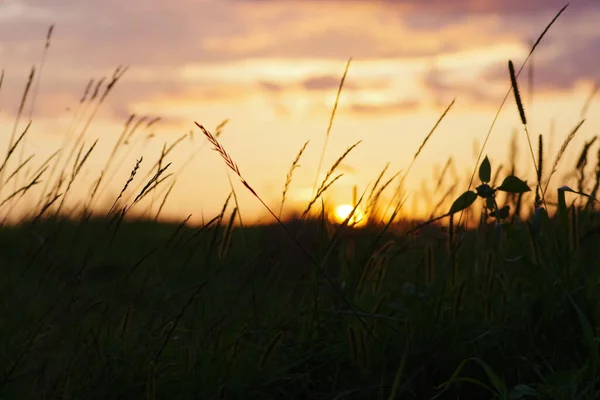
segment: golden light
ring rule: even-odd
[[[352,214],[347,225],[356,227],[364,225],[367,221],[364,211],[357,207],[355,211],[353,205],[344,204],[336,207],[334,213],[334,218],[337,223],[342,223]],[[354,209],[354,213],[352,213]]]

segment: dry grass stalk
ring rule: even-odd
[[[576,170],[579,175],[577,183],[578,191],[583,193],[586,179],[585,171],[588,161],[587,157],[588,157],[589,150],[594,143],[598,137],[596,136],[590,140],[585,143],[579,158],[576,165]]]
[[[26,85],[24,92],[22,96],[13,127],[9,141],[9,148],[11,148],[13,144],[18,125],[20,121],[33,81],[35,74],[35,67],[32,67]]]
[[[143,160],[143,156],[138,160],[136,160],[134,167],[131,172],[129,177],[118,196],[115,200],[108,212],[106,216],[110,215],[125,191],[126,191],[128,187],[135,177],[136,174],[139,169],[140,165]]]
[[[4,183],[4,186],[21,171],[34,157],[35,155],[33,154],[28,157],[28,158],[21,162],[21,163],[11,174],[6,180]]]
[[[32,220],[32,225],[36,223],[51,206],[63,195],[61,194],[57,194],[51,199],[45,203],[38,213]]]
[[[321,198],[322,194],[328,190],[330,186],[343,176],[343,174],[339,174],[328,183],[323,186],[322,185],[313,198],[309,203],[303,213],[300,219],[304,219],[308,214],[318,199]]]
[[[61,201],[56,211],[55,215],[57,216],[60,212],[63,206],[67,196],[71,188],[73,183],[81,170],[83,166],[88,159],[90,154],[91,154],[98,142],[98,138],[96,140],[84,155],[80,163],[79,160],[80,154],[85,144],[82,144],[80,151],[75,161],[71,175],[69,181],[61,199]],[[58,193],[54,194],[57,195]]]
[[[204,148],[206,142],[203,141],[201,145],[193,151],[187,159],[182,163],[180,167],[175,174],[175,176],[179,176],[195,158]],[[224,128],[229,121],[230,120],[226,119],[218,124],[214,132],[214,137],[219,138],[222,134]],[[194,142],[194,135],[191,129],[189,135],[191,141]]]
[[[132,203],[127,209],[128,210],[132,208],[136,204],[144,198],[147,194],[151,192],[159,185],[171,176],[171,174],[166,176],[161,179],[159,179],[166,170],[170,167],[171,163],[169,163],[157,172],[147,183],[136,197]]]
[[[313,186],[313,194],[314,194],[320,172],[324,158],[333,123],[338,106],[341,94],[345,81],[352,59],[353,58],[349,58],[347,62],[346,66],[339,85],[331,115],[330,116],[328,127],[326,133],[325,139],[316,173],[315,180]]]
[[[170,153],[189,135],[185,134],[177,139],[171,144],[167,147],[165,143],[161,152],[161,156],[159,158],[151,167],[147,173],[143,178],[143,180],[147,179],[150,175],[154,169],[158,170],[162,168],[162,163],[166,157]],[[136,187],[136,189],[138,188],[140,187]]]
[[[114,72],[112,78],[106,86],[90,115],[88,117],[85,123],[73,145],[72,149],[65,162],[65,166],[69,164],[70,160],[73,155],[74,149],[78,147],[82,141],[99,109],[116,84],[122,77],[128,68],[125,66],[118,66]],[[99,94],[100,88],[104,79],[101,79],[96,86],[94,93],[91,100],[94,100]]]
[[[328,183],[329,179],[345,158],[353,149],[359,145],[363,141],[358,141],[347,149],[334,163],[327,173],[321,184],[315,194],[313,198],[302,215],[302,218],[306,217],[306,216],[314,204],[322,195],[337,179],[342,178],[340,177],[344,174],[340,174]]]
[[[436,190],[439,189],[444,181],[444,179],[450,168],[453,163],[453,158],[449,157],[446,162],[440,173],[440,174],[436,183]]]
[[[162,210],[171,192],[177,181],[175,178],[169,187],[158,209],[154,220],[157,221]]]
[[[2,177],[7,164],[12,155],[19,144],[21,142],[28,131],[31,125],[31,121],[30,121],[24,130],[14,143],[11,142],[11,145],[10,145],[2,165],[0,165],[0,177]],[[3,187],[0,187],[0,192],[2,188]]]
[[[286,199],[286,195],[292,180],[292,176],[295,169],[300,167],[299,161],[307,146],[310,141],[306,141],[301,149],[298,153],[293,162],[288,172],[282,193],[282,198],[279,213],[279,217],[281,218],[284,203]]]
[[[225,150],[213,135],[209,132],[201,125],[196,122],[196,124],[201,130],[206,137],[213,146],[213,150],[217,152],[225,162],[228,167],[240,178],[245,185],[247,185],[246,181],[243,178],[241,174],[237,165],[231,157]]]
[[[380,182],[390,165],[389,161],[382,170],[376,179],[374,184],[368,197],[367,198],[367,204],[371,204],[375,191],[378,187]]]
[[[223,234],[223,236],[219,250],[219,258],[223,260],[226,256],[229,249],[231,245],[231,241],[234,224],[238,210],[236,206],[232,212],[228,225]]]
[[[399,184],[396,189],[392,198],[385,212],[387,213],[391,204],[395,203],[400,193],[402,187],[406,178],[410,172],[415,162],[425,146],[442,121],[455,103],[456,99],[453,99],[442,114],[438,119],[432,128],[421,143],[419,147],[415,153],[408,167],[400,180]]]
[[[0,207],[1,207],[9,201],[14,198],[21,193],[21,197],[30,189],[41,182],[39,179],[43,173],[47,170],[47,166],[26,185],[16,190],[10,195],[6,198],[0,203]]]
[[[600,89],[600,86],[597,81],[594,85],[590,94],[586,100],[582,108],[581,113],[581,117],[583,120],[586,116],[593,99]]]
[[[585,120],[580,121],[563,142],[552,165],[552,167],[545,186],[545,192],[547,191],[550,181],[553,176],[557,170],[558,165],[566,150],[568,146],[575,136],[579,129],[585,121]]]
[[[366,212],[370,214],[374,212],[376,206],[384,190],[399,176],[402,171],[399,171],[395,174],[384,183],[378,190],[374,195],[372,198],[367,201],[367,205]]]

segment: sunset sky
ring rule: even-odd
[[[334,204],[350,203],[354,184],[361,193],[389,161],[388,177],[407,167],[421,142],[454,97],[457,102],[424,149],[406,181],[411,197],[425,208],[423,181],[432,189],[436,175],[449,157],[455,159],[456,179],[462,179],[474,166],[473,144],[480,146],[499,106],[510,85],[507,64],[511,58],[519,68],[535,39],[567,0],[372,0],[180,0],[168,2],[161,0],[0,0],[0,65],[6,75],[0,93],[0,148],[5,150],[31,66],[41,64],[47,27],[56,24],[34,103],[28,105],[19,129],[23,129],[30,112],[33,122],[25,154],[35,153],[36,167],[60,146],[88,80],[111,76],[118,64],[130,67],[101,108],[85,139],[88,145],[99,137],[99,145],[81,177],[79,196],[84,196],[97,176],[130,113],[163,119],[139,135],[156,134],[146,149],[133,148],[110,183],[114,200],[138,157],[144,155],[142,166],[151,167],[164,145],[193,130],[194,140],[186,139],[169,158],[174,173],[194,149],[206,142],[194,120],[213,130],[222,120],[229,119],[220,139],[248,181],[276,211],[290,164],[306,140],[310,141],[290,188],[287,210],[306,205],[311,192],[336,92],[348,58],[353,57],[321,171],[321,177],[350,144],[363,140],[342,164],[343,177],[333,185],[327,200]],[[532,135],[544,134],[549,148],[545,156],[550,164],[564,139],[581,118],[581,109],[600,76],[600,1],[574,0],[543,40],[534,57],[534,94],[529,95],[525,73],[520,79]],[[210,219],[219,212],[230,191],[226,166],[207,144],[177,181],[165,210],[166,216],[184,218],[189,214]],[[526,140],[512,95],[503,110],[485,151],[494,166],[506,162],[512,130],[518,129],[522,171],[530,171],[524,178],[534,181]],[[585,123],[561,165],[566,172],[585,141],[598,134],[600,103],[592,102]],[[240,199],[241,214],[250,220],[264,215],[264,208],[231,176]],[[567,183],[555,178],[551,187]],[[549,135],[554,123],[555,136]]]

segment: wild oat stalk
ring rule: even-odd
[[[25,129],[24,130],[14,143],[11,143],[11,145],[8,150],[4,160],[2,164],[0,166],[0,176],[3,176],[4,171],[9,160],[13,154],[15,150],[19,144],[21,142],[28,131],[31,125],[31,121],[29,121],[29,122]],[[3,187],[4,186],[0,186],[0,192]]]
[[[35,106],[38,92],[42,74],[44,68],[47,55],[49,47],[50,47],[52,34],[55,26],[51,24],[47,32],[46,40],[39,69],[35,80],[35,84],[33,90],[29,112],[29,118],[31,121]],[[19,159],[19,162],[22,162],[24,155],[26,145],[26,141],[21,148]],[[16,181],[20,180],[19,179],[18,174]]]
[[[343,174],[339,174],[329,182],[325,184],[325,180],[313,198],[309,203],[303,213],[300,219],[304,219],[308,214],[312,208],[312,207],[322,195],[323,193],[329,189],[330,186],[343,176]]]
[[[600,89],[600,86],[597,81],[594,85],[590,94],[586,100],[581,110],[581,118],[584,119],[587,114],[589,107],[590,106],[593,99]]]
[[[20,105],[19,106],[13,127],[9,141],[9,148],[12,147],[14,139],[17,129],[19,123],[28,97],[35,74],[35,67],[32,67],[24,92],[22,96]]]
[[[237,165],[213,135],[209,132],[199,123],[195,122],[211,144],[213,145],[213,149],[219,154],[226,164],[238,177],[242,183],[252,194],[266,209],[298,247],[309,259],[317,268],[319,272],[324,276],[328,283],[342,300],[349,308],[353,314],[360,322],[365,329],[374,337],[372,330],[368,326],[355,307],[346,297],[341,289],[326,272],[324,269],[305,248],[296,237],[285,225],[242,176]]]
[[[367,199],[367,204],[370,204],[373,198],[375,191],[378,187],[380,182],[390,165],[389,161],[382,170],[376,179],[376,180]]]
[[[449,157],[446,162],[440,173],[440,174],[436,183],[436,190],[440,188],[449,169],[453,162],[453,158]]]
[[[115,200],[108,212],[107,215],[108,216],[111,214],[114,208],[118,202],[121,198],[123,194],[127,189],[128,187],[135,177],[136,174],[139,169],[140,165],[143,160],[143,156],[140,159],[136,161],[135,165],[130,174],[130,176],[126,182],[117,198]]]
[[[101,189],[104,189],[112,182],[114,177],[118,172],[123,161],[119,162],[111,175],[104,179],[104,175],[110,170],[117,153],[124,144],[139,128],[148,118],[146,115],[138,119],[136,123],[132,124],[136,116],[132,114],[127,121],[106,162],[102,170],[104,174],[98,184],[100,186],[104,181],[107,184]],[[152,167],[135,188],[134,191],[138,190],[145,179],[149,177],[154,167]],[[100,190],[101,193],[104,190]],[[124,160],[126,156],[122,159]]]
[[[306,141],[294,160],[288,172],[282,193],[282,198],[280,206],[279,215],[280,219],[282,212],[284,203],[286,199],[286,195],[292,180],[292,176],[295,169],[300,167],[299,161],[307,146],[310,141]]]
[[[115,228],[111,240],[111,244],[116,236],[118,230],[127,213],[139,202],[145,198],[148,194],[153,192],[158,186],[173,174],[169,174],[161,179],[159,179],[162,175],[169,167],[172,164],[170,163],[164,167],[157,172],[146,184],[130,205],[126,205],[121,208],[120,212],[111,219],[108,224],[109,228],[114,222]]]
[[[375,208],[384,190],[399,176],[402,171],[399,171],[395,174],[384,183],[375,193],[372,198],[367,199],[367,204],[366,211],[367,213],[371,213]]]
[[[239,223],[241,235],[241,239],[246,253],[247,256],[248,254],[248,249],[247,244],[244,233],[244,224],[242,219],[241,212],[239,212],[240,208],[240,206],[238,200],[237,193],[233,184],[229,171],[228,170],[227,175],[228,181],[230,186],[231,192],[233,195],[233,197],[236,209],[238,209],[237,216]]]
[[[177,179],[175,178],[169,187],[159,207],[154,220],[156,221],[154,222],[158,221],[159,216],[171,192],[177,181]]]
[[[47,56],[48,50],[49,49],[54,28],[54,23],[48,28],[44,49],[42,54],[42,58],[40,64],[40,69],[36,80],[29,112],[29,118],[31,118],[35,109],[35,104],[39,87],[39,85]]]
[[[181,174],[193,160],[204,148],[206,142],[203,141],[201,145],[192,152],[185,161],[181,165],[175,174],[177,177]],[[213,136],[218,139],[223,133],[223,129],[229,121],[227,118],[220,123],[216,127]],[[193,144],[194,141],[194,134],[193,130],[190,130],[189,137]]]
[[[93,96],[90,100],[94,99],[99,95],[99,100],[96,103],[94,108],[85,123],[73,145],[72,149],[65,162],[65,168],[69,163],[74,151],[80,144],[83,140],[87,131],[99,109],[116,84],[122,77],[129,67],[124,66],[118,66],[113,73],[112,79],[107,84],[102,94],[100,96],[99,91],[104,79],[100,80],[96,86]]]
[[[33,174],[37,174],[40,170],[47,166],[60,152],[60,150],[57,150],[57,151],[50,155]]]
[[[84,146],[84,142],[82,144],[74,164],[70,179],[64,192],[60,203],[56,211],[55,215],[58,216],[63,206],[66,199],[67,194],[68,194],[73,183],[81,170],[81,169],[94,149],[98,142],[97,138],[91,147],[90,147],[81,160],[81,162],[79,162],[80,155],[82,150]]]
[[[386,209],[385,213],[389,212],[389,206],[395,202],[405,181],[406,178],[410,172],[416,160],[421,153],[426,144],[450,110],[455,103],[456,99],[453,99],[442,114],[438,119],[432,128],[421,143],[419,147],[415,153],[408,167],[402,177],[393,195],[391,200]]]
[[[143,177],[142,181],[146,179],[151,175],[153,170],[157,170],[161,169],[162,163],[168,154],[170,154],[176,147],[178,145],[188,136],[188,134],[184,134],[177,139],[171,144],[167,147],[165,142],[162,150],[161,155],[158,160],[157,160]],[[140,185],[139,183],[135,188],[135,190],[139,189]]]
[[[332,112],[330,116],[328,127],[326,133],[325,139],[320,158],[315,179],[313,186],[313,195],[315,192],[316,186],[324,158],[329,138],[336,112],[338,107],[339,101],[346,77],[352,60],[350,57],[348,60],[342,77],[338,89]]]
[[[341,178],[342,174],[335,177],[332,181],[328,182],[329,179],[349,153],[363,141],[358,141],[347,149],[334,163],[327,173],[321,184],[315,194],[313,198],[303,213],[301,218],[304,219],[314,204],[322,195],[337,179]]]
[[[158,171],[157,171],[155,175],[149,180],[136,197],[132,203],[127,209],[128,211],[136,204],[144,198],[148,193],[152,191],[161,183],[166,179],[172,175],[168,175],[159,180],[163,173],[170,167],[171,163],[169,163]]]
[[[31,188],[41,182],[39,179],[43,173],[47,170],[47,167],[46,167],[27,184],[16,190],[10,195],[6,198],[0,203],[0,207],[1,207],[9,201],[21,193],[21,197]]]
[[[148,144],[150,139],[151,134],[142,135],[142,133],[136,136],[136,140],[132,140],[132,136],[139,128],[140,124],[148,117],[144,117],[131,129],[123,141],[121,146],[127,146],[127,151],[124,152],[121,157],[114,165],[112,174],[107,178],[108,182],[112,181],[114,176],[121,171],[122,165],[127,161],[130,154],[136,149],[137,145],[141,143],[143,147],[138,151],[143,152]],[[148,122],[144,128],[146,131],[153,121],[157,121],[161,118],[156,118]],[[144,179],[148,177],[150,175],[146,175]],[[148,172],[151,173],[151,170]]]
[[[31,224],[34,225],[43,215],[62,195],[63,194],[58,194],[48,201],[42,206],[40,210],[37,214],[32,220]]]
[[[557,170],[558,165],[566,150],[568,146],[575,136],[579,129],[583,124],[586,120],[581,120],[576,126],[567,137],[562,144],[553,163],[552,167],[545,186],[544,192],[546,192],[548,188],[551,179],[554,174]]]
[[[34,158],[35,154],[33,154],[28,157],[28,158],[21,162],[21,163],[11,174],[6,180],[4,183],[5,185],[21,171],[29,162],[30,161]]]

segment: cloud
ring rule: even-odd
[[[441,0],[423,0],[416,2],[413,0],[291,0],[284,3],[305,2],[328,3],[347,6],[358,5],[367,6],[375,8],[396,8],[406,12],[423,12],[427,11],[428,14],[449,14],[500,13],[517,13],[521,14],[528,13],[537,13],[547,11],[552,11],[556,12],[566,4],[565,0],[530,0],[526,1],[518,0],[491,1],[487,0],[457,0],[453,1]],[[588,8],[598,7],[596,0],[582,0],[573,5],[573,7]],[[233,0],[240,2],[245,2],[256,4],[271,2],[275,0]]]
[[[487,105],[491,104],[496,105],[499,93],[497,93],[491,85],[481,84],[474,76],[469,79],[461,79],[453,76],[451,72],[445,72],[432,68],[422,76],[422,81],[423,85],[431,94],[436,102],[441,104],[450,100],[448,99],[458,98],[469,102]]]
[[[329,76],[318,76],[305,79],[302,83],[302,87],[307,90],[315,90],[320,91],[327,90],[331,90],[339,87],[341,81],[339,77]],[[354,87],[353,83],[348,86]]]
[[[113,115],[121,117],[146,107],[153,112],[176,107],[187,109],[195,105],[239,103],[258,93],[267,97],[282,116],[295,106],[280,98],[290,95],[314,96],[334,95],[339,85],[344,64],[349,56],[355,56],[343,92],[360,93],[367,90],[389,93],[382,99],[367,99],[350,107],[357,113],[411,110],[417,106],[410,100],[397,101],[389,92],[401,93],[405,99],[417,99],[419,85],[436,98],[465,96],[474,102],[487,102],[497,94],[487,88],[487,82],[506,82],[506,59],[522,56],[523,44],[536,37],[565,0],[492,1],[484,0],[425,0],[418,2],[406,0],[363,1],[359,0],[182,0],[176,3],[152,0],[142,2],[57,0],[9,0],[0,5],[0,56],[7,73],[2,96],[17,104],[31,64],[40,62],[48,26],[55,23],[56,27],[43,73],[36,113],[51,115],[77,103],[88,80],[111,74],[115,66],[128,63],[131,67],[105,106]],[[595,35],[597,22],[600,18],[600,3],[596,0],[580,0],[573,3],[548,34],[536,52],[536,84],[540,89],[569,88],[579,79],[598,79],[596,69],[600,56],[600,40]],[[440,69],[432,70],[430,64],[435,64]]]
[[[585,41],[571,40],[556,43],[556,51],[547,52],[538,58],[535,52],[532,60],[534,85],[534,90],[551,91],[573,89],[579,81],[589,81],[600,82],[600,71],[598,67],[600,63],[600,37],[594,37]],[[501,81],[508,82],[508,68],[506,63],[492,65],[484,72],[483,79],[487,81]],[[524,71],[521,77],[521,82],[525,81],[528,72]],[[518,63],[516,69],[522,64]]]
[[[403,100],[392,102],[376,103],[360,102],[352,103],[349,107],[351,113],[362,116],[368,115],[371,116],[378,116],[392,114],[397,114],[416,111],[423,103],[416,99],[409,99],[407,100]]]
[[[285,86],[281,84],[271,81],[262,81],[262,80],[258,82],[258,84],[259,88],[268,93],[281,93],[285,88]]]

